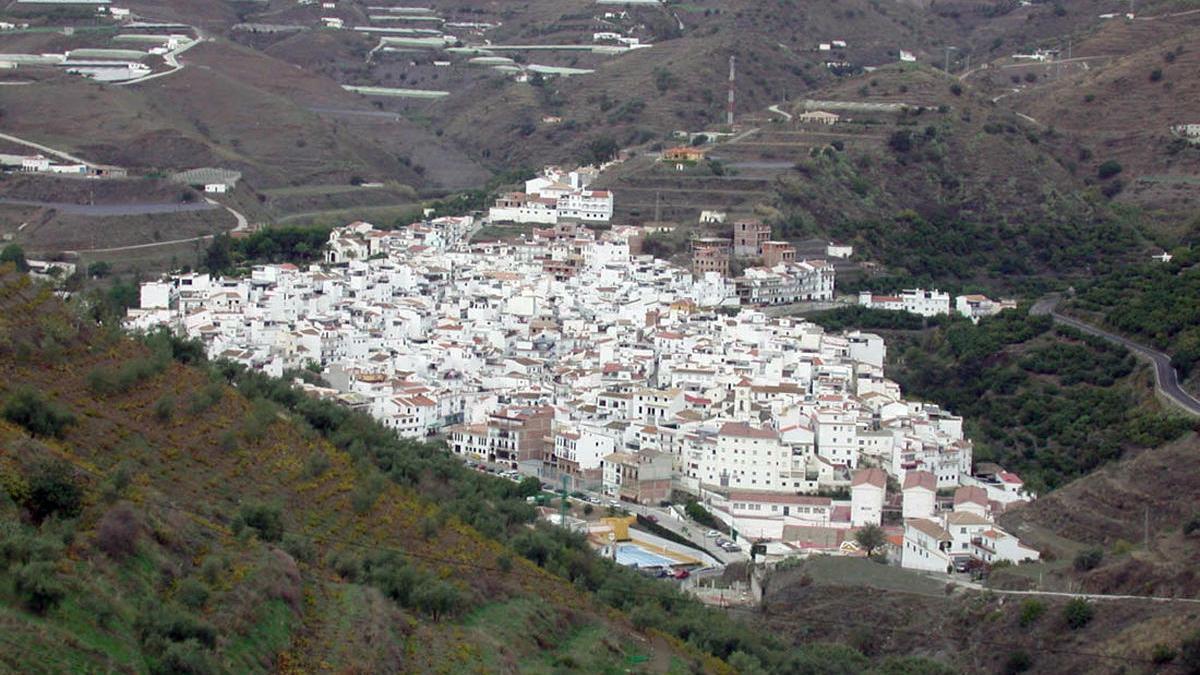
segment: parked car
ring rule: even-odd
[[[657,524],[659,522],[659,518],[653,514],[647,514],[643,517],[649,522]]]
[[[715,530],[710,530],[703,535],[707,538],[712,538],[721,536],[719,532]]]
[[[685,569],[678,569],[674,574],[674,578],[680,580],[687,579],[690,575],[689,571]]]

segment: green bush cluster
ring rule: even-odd
[[[8,398],[4,405],[2,412],[5,419],[21,426],[31,433],[38,436],[61,438],[68,427],[76,422],[74,415],[60,405],[50,402],[44,395],[30,388],[21,388]]]
[[[1076,630],[1084,627],[1094,619],[1095,612],[1094,605],[1088,601],[1082,598],[1073,598],[1064,606],[1063,613],[1063,617],[1067,626],[1073,630]]]
[[[281,508],[277,505],[258,502],[254,502],[243,505],[233,523],[234,532],[240,531],[244,527],[248,527],[254,530],[258,537],[264,541],[273,542],[278,542],[282,540],[284,533],[284,527]]]
[[[93,369],[87,376],[88,387],[97,396],[109,396],[126,393],[139,384],[163,372],[169,361],[162,357],[149,357],[125,360],[120,365],[108,367],[103,366]]]
[[[1121,456],[1125,446],[1152,447],[1178,437],[1194,425],[1189,419],[1157,413],[1140,406],[1133,386],[1121,380],[1129,371],[1128,355],[1123,349],[1081,338],[1068,332],[1053,331],[1050,317],[1033,316],[1012,309],[974,325],[965,321],[952,322],[904,348],[900,340],[891,351],[897,362],[891,373],[906,392],[944,406],[967,419],[967,432],[976,443],[975,459],[996,461],[1021,475],[1030,489],[1039,492],[1062,484]]]
[[[1200,361],[1200,267],[1194,264],[1200,257],[1189,248],[1176,251],[1172,262],[1122,266],[1080,284],[1073,304],[1083,310],[1101,313],[1106,324],[1114,330],[1143,341],[1170,354],[1173,366],[1186,378]]]

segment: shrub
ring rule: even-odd
[[[50,515],[56,515],[63,518],[73,518],[78,515],[82,507],[82,490],[75,480],[73,468],[64,461],[42,461],[35,465],[28,479],[28,493],[25,504],[34,520],[40,522]]]
[[[1154,646],[1152,650],[1151,657],[1152,662],[1158,665],[1162,665],[1172,662],[1177,656],[1176,651],[1166,644],[1160,643]]]
[[[376,471],[371,471],[369,475],[359,481],[359,483],[351,497],[351,505],[356,514],[363,515],[370,511],[386,486],[386,478]]]
[[[1046,606],[1044,602],[1035,598],[1030,598],[1023,601],[1020,606],[1019,623],[1022,627],[1028,627],[1037,621],[1046,612]]]
[[[97,527],[96,544],[104,553],[115,560],[120,561],[126,559],[136,551],[140,530],[140,525],[133,509],[128,503],[120,503],[109,510],[101,519]]]
[[[117,467],[102,485],[101,489],[103,498],[106,502],[110,503],[114,502],[122,496],[132,480],[131,470],[126,462],[121,462]]]
[[[9,263],[14,264],[18,272],[28,272],[29,268],[23,249],[18,244],[10,244],[0,251],[0,266]]]
[[[284,531],[280,506],[260,503],[251,504],[243,505],[239,511],[238,519],[242,524],[255,530],[260,540],[272,542],[278,542],[282,539]]]
[[[888,144],[891,149],[897,153],[908,153],[912,148],[912,143],[911,132],[900,130],[891,134],[889,138]]]
[[[1179,666],[1187,673],[1200,673],[1200,629],[1182,641],[1179,648],[1177,657]]]
[[[193,616],[177,605],[171,604],[163,605],[156,602],[150,602],[140,610],[134,625],[145,644],[167,648],[169,642],[184,643],[192,640],[208,649],[216,644],[217,632],[213,626]]]
[[[955,83],[950,86],[950,91],[953,95],[957,96],[961,96],[963,92],[963,88],[959,83]]]
[[[224,390],[220,383],[212,382],[205,386],[202,390],[194,394],[191,399],[190,411],[194,414],[200,413],[209,409],[219,402],[223,396]]]
[[[657,628],[663,625],[666,620],[666,616],[657,602],[650,601],[639,605],[632,610],[629,615],[634,628],[640,631],[645,631],[650,628]]]
[[[463,597],[457,586],[447,581],[433,580],[429,580],[419,585],[413,590],[411,600],[416,609],[427,614],[436,622],[445,616],[455,613],[463,604]]]
[[[199,580],[192,578],[181,581],[177,591],[177,597],[180,603],[185,607],[194,611],[202,608],[207,602],[210,596],[210,592],[207,586]]]
[[[1083,598],[1073,598],[1064,607],[1063,616],[1068,627],[1074,630],[1079,629],[1087,625],[1094,617],[1094,609],[1093,605]]]
[[[1094,569],[1099,565],[1103,558],[1103,551],[1098,548],[1089,548],[1076,555],[1073,562],[1073,566],[1076,571],[1083,572],[1089,571]]]
[[[201,562],[199,571],[202,578],[207,582],[214,585],[221,577],[227,566],[226,561],[222,556],[216,555],[208,555]]]
[[[168,395],[159,399],[156,403],[154,409],[154,418],[161,423],[165,423],[170,421],[173,415],[175,407],[175,397]]]
[[[23,427],[31,433],[38,436],[61,438],[68,426],[74,424],[75,418],[71,413],[45,399],[40,393],[28,388],[22,388],[9,398],[3,409],[3,415],[7,420]]]
[[[335,553],[329,564],[339,576],[349,581],[357,581],[363,572],[363,564],[359,557],[352,553],[346,552]]]
[[[25,564],[17,570],[14,582],[14,589],[21,601],[29,610],[39,614],[43,614],[58,605],[65,595],[65,588],[57,576],[55,564],[49,562],[39,561]]]
[[[163,650],[162,656],[158,662],[151,665],[150,672],[154,675],[206,675],[220,671],[209,652],[197,639],[188,639],[183,641],[169,643]]]
[[[1155,82],[1162,80],[1163,74],[1161,69],[1156,68],[1152,70],[1149,77],[1150,81]]]
[[[1108,160],[1099,165],[1097,172],[1098,177],[1102,180],[1105,180],[1114,176],[1115,176],[1123,171],[1122,165],[1118,162],[1114,160]]]
[[[329,457],[322,450],[317,450],[306,460],[304,473],[305,477],[312,479],[318,478],[328,470],[331,464]]]
[[[298,535],[289,533],[284,535],[282,542],[283,549],[296,560],[307,563],[312,563],[316,558],[316,548],[311,539]]]
[[[1200,515],[1194,515],[1184,523],[1182,530],[1183,534],[1187,536],[1200,531]]]
[[[706,509],[702,505],[695,501],[689,501],[685,507],[685,515],[700,524],[715,529],[723,529],[720,522]]]
[[[1004,666],[1003,671],[1008,674],[1012,675],[1027,671],[1032,667],[1032,657],[1026,652],[1021,649],[1010,654],[1006,660]]]
[[[127,361],[118,367],[98,367],[89,372],[87,379],[89,389],[97,395],[108,396],[127,392],[140,383],[162,372],[167,364],[167,356],[157,356],[152,358],[140,358]]]

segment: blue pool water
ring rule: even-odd
[[[654,553],[634,544],[622,544],[617,547],[616,562],[621,565],[628,566],[637,566],[641,568],[669,567],[678,563],[674,560]]]

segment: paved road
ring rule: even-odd
[[[177,57],[201,42],[205,41],[205,39],[200,31],[195,27],[191,27],[196,34],[197,38],[182,45],[174,50],[163,55],[164,61],[172,69],[164,71],[150,74],[143,77],[122,82],[114,83],[117,86],[126,86],[134,84],[142,83],[175,73],[183,69],[186,66],[178,61]]]
[[[1048,296],[1039,300],[1031,309],[1031,314],[1040,315],[1049,314],[1055,322],[1070,326],[1088,334],[1098,336],[1126,347],[1138,357],[1151,362],[1155,368],[1156,390],[1181,409],[1190,414],[1200,416],[1200,401],[1180,387],[1177,371],[1171,364],[1169,355],[1143,345],[1127,338],[1060,313],[1056,309],[1061,298],[1054,296]]]
[[[963,580],[957,575],[950,575],[935,573],[930,573],[926,575],[961,587],[1000,595],[1023,596],[1042,596],[1072,598],[1081,598],[1091,601],[1120,601],[1137,600],[1161,603],[1173,603],[1200,604],[1200,599],[1192,598],[1182,598],[1162,596],[1082,593],[1058,591],[1024,590],[1008,590],[992,588],[976,582]]]
[[[779,104],[774,104],[768,107],[769,111],[780,115],[784,117],[786,121],[792,121],[793,115],[779,108]]]
[[[0,139],[33,148],[45,154],[54,156],[76,164],[82,164],[91,168],[96,168],[95,164],[61,151],[8,134],[0,133]]]
[[[180,203],[144,203],[122,204],[81,204],[62,202],[49,202],[4,198],[0,198],[0,204],[54,209],[63,213],[95,217],[148,215],[178,213],[210,210],[219,208],[219,204],[204,202]]]
[[[63,251],[69,254],[90,253],[106,253],[141,249],[202,241],[211,240],[215,235],[210,234],[188,238],[116,247]],[[205,198],[206,202],[214,208],[223,208],[236,218],[236,226],[230,233],[250,230],[249,222],[244,215],[230,207],[221,204],[210,198]]]
[[[377,118],[392,121],[399,121],[402,117],[395,113],[380,111],[337,108],[322,106],[310,106],[309,111],[321,114],[364,117]]]

